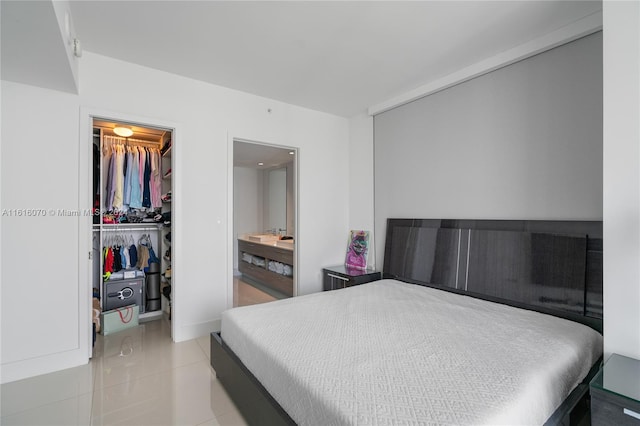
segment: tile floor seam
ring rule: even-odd
[[[93,393],[97,390],[106,390],[112,388],[116,386],[121,386],[124,384],[143,379],[147,379],[153,376],[158,375],[169,373],[177,369],[194,365],[205,361],[212,371],[213,371],[208,360],[209,359],[202,359],[198,360],[184,364],[166,369],[155,371],[144,375],[138,376],[132,379],[128,379],[121,382],[115,383],[110,384],[105,386],[104,385],[98,388],[94,388]]]
[[[19,415],[26,413],[30,411],[37,410],[49,406],[71,400],[77,399],[83,396],[91,394],[91,399],[93,402],[94,391],[82,393],[75,396],[58,400],[54,400],[47,403],[42,404],[34,406],[30,408],[14,412],[10,414],[0,416],[0,420]],[[5,423],[3,420],[0,424],[1,425]]]
[[[177,366],[173,366],[169,368],[165,368],[140,375],[141,376],[137,376],[132,380],[136,380],[150,377],[157,374],[167,373],[178,368],[189,366],[203,361],[208,361],[205,353],[205,359],[202,359],[188,362]],[[127,379],[125,380],[119,381],[116,383],[112,383],[108,385],[102,384],[102,386],[97,386],[98,384],[96,380],[94,383],[94,391],[98,389],[105,389],[124,384],[129,382],[133,379]]]

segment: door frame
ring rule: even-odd
[[[166,129],[172,131],[172,154],[171,158],[172,178],[172,231],[172,240],[179,248],[181,243],[182,227],[178,218],[182,217],[181,204],[181,192],[173,189],[181,187],[182,181],[181,167],[175,167],[180,164],[182,150],[180,124],[162,119],[103,109],[81,106],[80,110],[79,155],[79,177],[78,196],[79,202],[78,211],[86,211],[87,206],[92,206],[93,199],[91,195],[92,163],[93,119],[128,123],[142,127],[152,127]],[[92,262],[87,254],[92,252],[92,215],[80,215],[78,224],[79,268],[78,282],[79,286],[79,335],[80,349],[87,354],[87,359],[92,357],[93,350],[92,343],[93,335],[90,321],[83,321],[82,318],[92,319],[92,294],[91,290],[92,274]],[[180,298],[180,292],[172,286],[171,321],[171,337],[174,342],[179,323],[180,307],[178,302]],[[181,251],[174,250],[172,254],[172,278],[180,277]]]
[[[234,241],[236,237],[233,233],[235,220],[234,203],[234,143],[235,141],[284,149],[294,151],[293,172],[294,216],[294,250],[293,257],[294,261],[293,276],[293,297],[298,296],[298,282],[300,262],[299,259],[299,237],[300,233],[299,212],[300,199],[299,194],[299,180],[300,148],[291,146],[261,141],[254,138],[241,137],[228,134],[227,139],[228,188],[227,193],[228,218],[227,227],[227,272],[227,308],[233,308],[233,289],[234,271],[233,260],[235,255],[234,248]]]

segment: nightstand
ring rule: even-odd
[[[640,361],[613,353],[590,383],[591,401],[591,421],[593,426],[604,425],[640,425]]]
[[[362,284],[381,279],[381,272],[369,269],[363,270],[348,268],[343,265],[329,267],[323,268],[323,287],[324,291],[339,289]]]

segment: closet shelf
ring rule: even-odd
[[[163,176],[163,179],[170,179],[172,174],[173,173],[169,172]]]

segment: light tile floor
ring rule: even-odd
[[[209,364],[209,336],[174,344],[170,338],[169,321],[162,319],[142,324],[135,328],[97,339],[94,358],[86,365],[1,385],[0,424],[5,425],[194,425],[246,425],[245,421],[222,387]]]
[[[234,307],[250,305],[263,303],[279,299],[286,296],[277,294],[273,291],[271,291],[257,283],[251,284],[247,281],[244,281],[242,276],[234,276]]]

